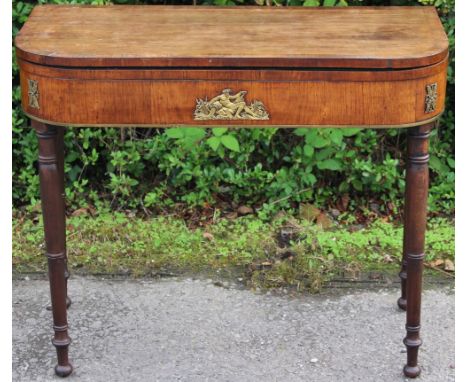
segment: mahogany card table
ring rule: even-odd
[[[54,336],[51,343],[56,346],[58,363],[54,370],[58,376],[67,376],[73,371],[68,355],[69,343],[67,309],[70,304],[67,292],[68,267],[66,254],[63,133],[66,126],[121,127],[225,126],[242,128],[261,127],[323,127],[404,128],[408,129],[403,251],[401,271],[401,295],[397,305],[406,312],[406,335],[407,361],[403,371],[406,376],[415,377],[421,374],[417,359],[420,345],[420,316],[428,183],[428,140],[431,130],[444,108],[448,46],[448,41],[434,7],[340,7],[336,8],[274,7],[90,6],[49,6],[36,7],[16,38],[16,53],[20,68],[23,111],[31,120],[39,141],[39,169],[42,206],[51,295]]]

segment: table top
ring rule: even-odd
[[[164,6],[66,6],[46,5],[36,7],[16,39],[17,55],[23,60],[45,65],[79,67],[163,67],[167,68],[194,67],[233,67],[350,68],[385,69],[413,68],[431,65],[441,61],[447,56],[448,42],[442,26],[434,8],[425,6],[403,7],[344,7],[332,8],[298,7],[236,7]]]

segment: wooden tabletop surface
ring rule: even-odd
[[[294,67],[310,68],[323,67],[348,68],[410,68],[431,65],[444,59],[447,54],[448,41],[434,7],[344,7],[332,8],[298,7],[236,7],[150,6],[62,6],[46,5],[36,7],[16,39],[18,57],[36,63],[47,65],[89,67],[101,66],[148,67]]]

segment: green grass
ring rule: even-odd
[[[205,227],[189,229],[183,220],[170,217],[161,217],[149,219],[127,216],[121,213],[102,213],[95,216],[75,216],[68,219],[67,226],[69,266],[72,271],[88,274],[126,274],[136,276],[152,275],[171,272],[177,274],[213,271],[233,270],[251,286],[272,287],[292,286],[309,291],[318,290],[324,282],[347,272],[353,273],[372,270],[397,270],[401,253],[402,228],[377,219],[367,227],[352,232],[345,226],[338,226],[325,230],[307,221],[298,221],[291,217],[284,217],[267,224],[252,216],[231,220],[222,219]],[[46,263],[44,256],[42,222],[40,217],[33,218],[22,215],[13,219],[13,267],[16,272],[46,272]],[[454,258],[454,224],[442,218],[429,222],[426,240],[427,261]],[[283,229],[292,232],[291,248],[282,248],[278,243],[278,233]]]

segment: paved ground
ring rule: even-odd
[[[396,309],[397,288],[365,292],[355,291],[342,295],[327,290],[323,295],[295,297],[267,295],[239,289],[216,286],[210,280],[170,279],[159,281],[104,280],[74,277],[70,282],[70,292],[74,302],[69,311],[70,333],[73,340],[70,355],[76,371],[67,380],[88,382],[175,381],[251,382],[264,381],[352,382],[356,381],[385,382],[404,381],[401,371],[406,356],[403,343],[405,314]],[[41,280],[15,280],[13,286],[13,382],[54,381],[55,350],[51,344],[51,313],[45,310],[48,300],[48,282]],[[419,382],[437,382],[454,381],[454,295],[450,285],[425,291],[423,305],[423,346],[419,355],[424,372]]]

